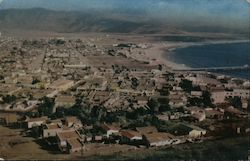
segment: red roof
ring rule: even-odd
[[[115,130],[119,131],[121,129],[118,127],[116,127],[112,125],[103,124],[102,126],[101,124],[101,128],[102,128],[107,131],[110,130]]]
[[[136,136],[141,137],[141,133],[140,135],[138,132],[130,130],[125,130],[127,131],[121,131],[121,135],[131,139],[131,138],[136,137]]]

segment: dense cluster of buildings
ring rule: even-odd
[[[145,45],[122,44],[104,46],[95,44],[90,40],[65,40],[61,38],[43,40],[7,40],[1,39],[0,50],[0,119],[7,125],[19,123],[29,132],[38,127],[38,136],[56,147],[61,151],[70,153],[82,151],[87,143],[95,142],[116,143],[147,147],[173,145],[196,139],[201,139],[208,136],[213,136],[212,132],[221,129],[217,124],[220,120],[229,119],[243,120],[248,118],[250,91],[250,81],[207,73],[197,73],[173,72],[163,65],[161,68],[146,62],[142,62],[129,57],[133,48],[145,49]],[[132,113],[137,110],[141,110],[146,114],[138,114],[137,118],[126,121],[126,116],[119,121],[115,119],[107,123],[99,111],[96,122],[84,122],[84,118],[78,113],[65,114],[60,118],[54,118],[59,109],[69,109],[82,107],[82,111],[89,109],[105,109],[106,118],[108,114],[127,113]],[[147,123],[140,126],[135,123],[139,117],[143,119],[147,117],[153,118]],[[237,126],[243,134],[249,132],[249,126]],[[51,108],[48,116],[44,111],[47,107]],[[53,101],[49,104],[45,104],[45,98]],[[164,129],[160,126],[170,125]],[[54,138],[53,142],[48,140],[48,138]],[[153,123],[155,118],[159,122]],[[129,121],[134,123],[127,125]]]

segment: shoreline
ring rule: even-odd
[[[211,45],[218,44],[224,44],[241,43],[245,43],[250,42],[250,40],[224,40],[220,41],[216,41],[196,42],[169,42],[167,41],[155,43],[151,43],[151,47],[145,50],[145,58],[146,56],[147,60],[151,60],[151,64],[153,65],[158,64],[162,64],[166,65],[166,67],[172,70],[188,69],[192,68],[192,67],[182,64],[177,63],[172,60],[169,59],[165,56],[168,54],[174,54],[174,52],[176,49],[185,48],[193,46]]]

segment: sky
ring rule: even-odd
[[[102,12],[108,11],[114,14],[126,14],[132,17],[135,16],[143,16],[149,19],[156,20],[163,23],[170,22],[180,24],[194,23],[205,24],[211,24],[221,26],[231,27],[248,28],[250,23],[250,5],[249,0],[0,0],[1,5],[0,8],[4,9],[15,8],[36,8],[36,7],[56,10],[77,11],[89,11],[93,12],[98,11],[104,11]]]

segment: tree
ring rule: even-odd
[[[135,120],[136,119],[141,116],[143,116],[149,113],[148,112],[148,111],[142,107],[141,107],[139,108],[138,108],[130,112],[128,111],[126,111],[126,118],[129,119]]]
[[[4,103],[12,103],[16,101],[16,96],[12,95],[6,95],[6,96],[2,98]]]
[[[159,102],[159,112],[165,112],[170,110],[169,99],[170,98],[162,97],[164,98],[159,98],[158,97],[157,102]]]
[[[42,82],[40,80],[36,79],[35,78],[32,82],[32,84],[36,84]]]
[[[58,107],[57,109],[56,107],[56,113],[55,114],[57,118],[61,118],[65,117],[65,113],[66,109],[62,107]]]
[[[184,79],[180,82],[179,86],[186,92],[189,92],[190,93],[193,89],[192,81],[186,80],[188,79]]]
[[[159,111],[159,104],[157,100],[155,99],[150,99],[148,103],[148,105],[150,109],[150,113],[153,114],[154,114],[154,113]]]
[[[135,89],[139,84],[139,80],[138,79],[133,77],[131,80],[132,81],[132,85]]]
[[[31,134],[33,137],[38,138],[40,136],[41,132],[41,130],[39,126],[33,126],[31,130]]]
[[[112,122],[116,122],[118,119],[117,118],[117,114],[114,112],[107,112],[107,114],[105,118],[105,122],[112,123]]]
[[[158,64],[158,68],[161,72],[163,68],[162,64]]]
[[[159,107],[159,112],[165,112],[170,110],[170,108],[169,104],[164,104],[160,106]]]
[[[242,108],[242,105],[241,98],[237,96],[236,96],[232,98],[229,98],[229,100],[230,104],[236,108],[240,108],[238,109]]]
[[[107,113],[105,108],[101,106],[95,106],[91,109],[91,113],[90,115],[92,119],[91,118],[93,124],[94,123],[98,123],[103,120],[104,120],[105,116],[106,118],[106,113]]]
[[[2,75],[0,75],[0,80],[4,80],[4,76]]]
[[[191,97],[189,98],[188,99],[188,106],[199,106],[199,107],[204,105],[203,101],[204,102],[205,101],[201,98],[195,97]]]
[[[203,103],[205,107],[213,107],[213,104],[211,98],[211,93],[208,91],[203,91],[202,98]]]
[[[39,111],[40,116],[50,116],[53,112],[53,110],[55,103],[54,104],[54,99],[46,97],[43,97],[41,100],[42,103],[40,104],[38,108],[38,113]]]
[[[166,87],[162,88],[160,91],[159,89],[160,95],[164,96],[168,96],[169,94],[170,93],[168,88]]]

